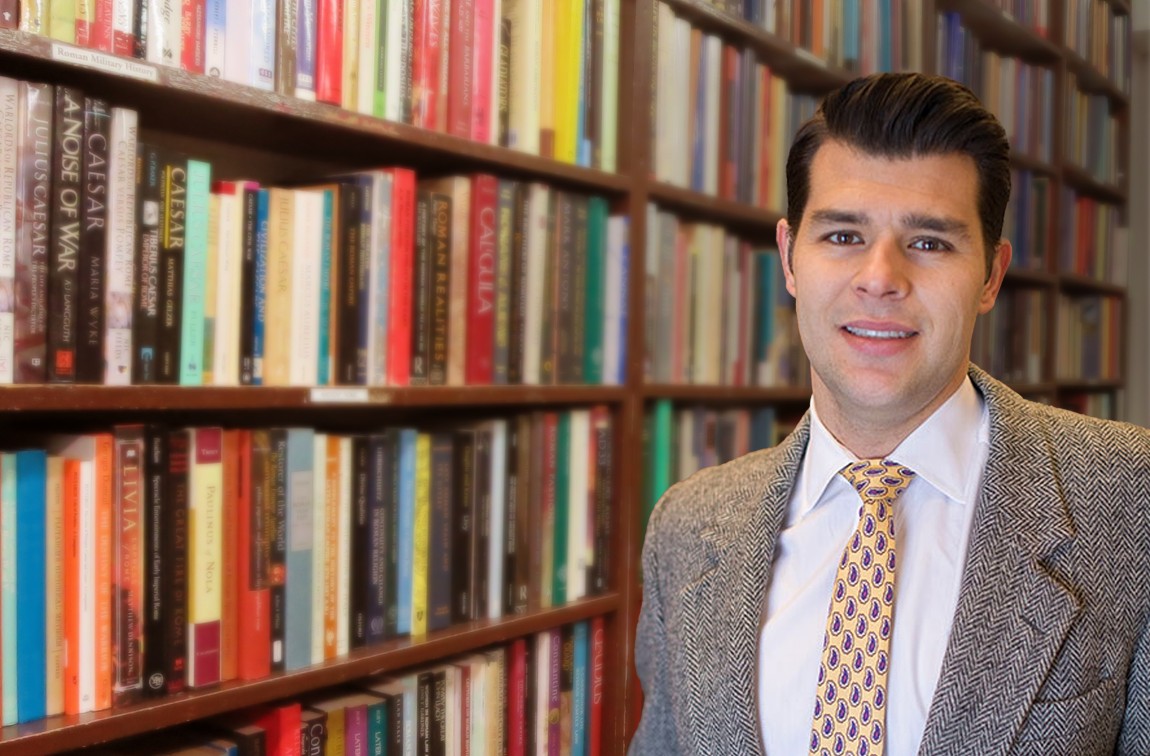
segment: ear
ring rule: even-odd
[[[776,225],[776,244],[778,248],[787,290],[792,296],[796,296],[796,288],[793,267],[793,257],[794,244],[790,228],[786,218],[781,218]]]
[[[991,310],[995,302],[1012,257],[1012,247],[1010,242],[1004,239],[996,245],[991,265],[990,275],[984,284],[980,298],[979,307],[979,314],[985,314]]]

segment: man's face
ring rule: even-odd
[[[973,159],[961,154],[895,159],[872,156],[830,140],[819,148],[811,164],[809,197],[797,235],[790,246],[786,221],[778,223],[777,235],[788,290],[796,299],[800,334],[812,366],[812,387],[820,412],[858,424],[889,428],[923,420],[955,390],[966,373],[975,318],[992,308],[1011,254],[1009,243],[999,243],[988,279],[977,203],[978,177]]]

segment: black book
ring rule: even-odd
[[[452,229],[452,199],[450,195],[435,193],[431,195],[431,207],[429,221],[429,243],[431,247],[431,261],[429,302],[430,312],[430,353],[428,381],[431,385],[447,385],[449,344],[451,326],[449,317],[450,279],[452,275],[467,275],[466,271],[451,271],[452,233],[466,233],[465,229]]]
[[[159,291],[160,299],[159,325],[157,336],[157,383],[178,384],[180,375],[180,350],[182,319],[187,187],[187,157],[180,152],[166,151],[163,160],[161,184],[160,269]]]
[[[451,515],[454,490],[453,477],[453,439],[451,431],[431,433],[431,469],[428,589],[428,631],[443,630],[452,624],[452,570],[453,564]]]
[[[526,230],[530,201],[530,186],[523,181],[516,184],[513,209],[512,230],[511,270],[510,274],[511,286],[508,347],[508,384],[519,384],[523,382],[523,364],[525,349],[527,308],[528,237]]]
[[[601,594],[608,590],[610,578],[610,543],[613,530],[611,516],[614,510],[612,503],[614,492],[614,437],[610,414],[603,411],[601,421],[595,422],[592,429],[596,449],[594,480],[594,532],[593,536],[594,558],[588,581],[591,594]],[[592,418],[597,417],[593,411]]]
[[[432,208],[432,193],[421,188],[417,193],[412,288],[410,386],[427,385],[429,376],[430,346],[430,284],[432,265],[432,238],[429,220]]]
[[[398,451],[393,439],[389,439],[386,434],[373,434],[369,439],[369,456],[367,512],[369,559],[369,582],[366,638],[368,643],[379,643],[387,637],[386,620],[388,601],[388,584],[390,577],[386,552],[390,539],[387,509],[392,473],[392,462]]]
[[[452,593],[453,602],[452,621],[457,623],[466,622],[475,618],[475,612],[472,575],[475,549],[474,499],[475,491],[475,454],[476,432],[469,428],[455,430],[454,463],[455,492],[452,511],[453,549]]]
[[[79,326],[79,260],[81,237],[85,101],[83,93],[72,87],[60,86],[55,89],[55,111],[53,137],[51,230],[48,267],[47,378],[51,383],[74,383],[76,379],[76,352]]]
[[[350,540],[351,544],[350,629],[350,646],[355,649],[366,645],[368,636],[368,615],[372,589],[371,572],[371,533],[369,519],[369,484],[371,465],[371,454],[370,439],[366,436],[358,436],[352,440],[352,480],[351,489],[352,511]]]
[[[486,618],[488,611],[487,603],[489,574],[488,567],[488,557],[490,534],[491,493],[492,485],[491,474],[492,432],[490,426],[485,424],[477,431],[476,438],[474,470],[474,537],[471,567],[471,577],[474,618]]]
[[[83,203],[81,240],[79,262],[79,289],[80,331],[77,346],[77,381],[84,383],[102,383],[104,374],[104,301],[107,228],[109,139],[111,121],[108,105],[104,100],[88,97],[85,102],[84,148],[83,159]]]
[[[165,598],[161,611],[163,617],[166,689],[169,694],[179,693],[186,685],[186,670],[188,610],[188,511],[190,491],[189,470],[190,454],[188,430],[173,430],[168,432],[168,462],[167,497],[163,530],[166,543],[162,557],[163,567]]]
[[[144,596],[143,635],[145,639],[143,660],[144,692],[155,697],[167,693],[166,681],[164,607],[169,598],[166,593],[164,580],[166,535],[168,444],[166,431],[155,425],[148,425],[145,430],[144,562]]]
[[[339,293],[339,303],[334,312],[338,328],[335,349],[336,383],[348,385],[359,384],[360,300],[366,284],[366,273],[361,269],[360,254],[361,217],[364,195],[362,187],[356,182],[346,181],[341,184],[339,198],[339,217],[340,229],[337,267],[340,279],[337,286]]]
[[[258,187],[253,186],[242,189],[242,246],[240,309],[240,385],[252,385],[255,377],[255,358],[254,349],[257,279],[256,274],[259,237],[259,208],[261,191]]]
[[[400,497],[399,490],[401,481],[400,464],[400,430],[393,428],[384,430],[388,452],[384,481],[385,555],[385,638],[392,638],[398,636],[398,603],[399,543],[400,532],[399,523]]]
[[[133,326],[133,384],[151,384],[157,381],[156,349],[159,323],[160,301],[159,291],[161,214],[163,170],[162,157],[159,148],[140,141],[138,145],[137,170],[137,243],[135,261],[135,284]]]

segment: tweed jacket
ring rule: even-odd
[[[1150,754],[1150,432],[1132,425],[1093,419],[1027,401],[973,365],[968,373],[988,404],[990,445],[950,636],[919,754],[1036,755]],[[650,517],[643,554],[643,600],[634,655],[645,698],[640,724],[629,747],[633,756],[680,754],[761,754],[762,746],[756,694],[758,640],[773,553],[790,493],[808,441],[808,417],[780,445],[701,472],[669,490]]]

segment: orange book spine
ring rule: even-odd
[[[95,466],[96,562],[95,683],[94,710],[109,709],[112,705],[113,651],[113,506],[114,444],[111,434],[104,433],[95,435]]]
[[[324,501],[325,511],[325,532],[319,535],[324,538],[324,573],[322,577],[324,584],[323,622],[324,637],[323,644],[325,661],[337,657],[338,592],[341,588],[338,581],[340,480],[340,437],[332,433],[326,440]]]
[[[239,488],[241,431],[232,429],[223,432],[223,493],[222,500],[223,516],[221,521],[222,539],[222,556],[221,573],[222,577],[221,646],[220,679],[224,681],[235,679],[237,675],[238,635],[238,580],[237,576],[238,552],[237,501]]]
[[[82,569],[80,553],[80,536],[81,532],[79,500],[80,496],[81,462],[75,459],[64,459],[63,509],[64,513],[64,640],[65,648],[64,697],[65,715],[80,714],[80,617],[81,581]]]

